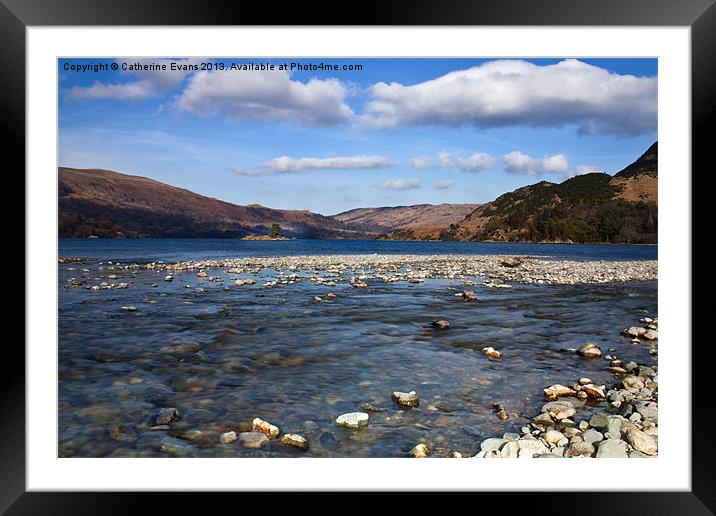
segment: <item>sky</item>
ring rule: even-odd
[[[307,210],[328,215],[359,207],[449,203],[484,203],[519,187],[542,181],[561,182],[576,175],[598,171],[614,174],[640,156],[657,138],[657,59],[458,59],[438,58],[320,59],[204,58],[138,59],[58,59],[59,166],[106,169],[146,177],[237,204],[259,204],[274,208]]]

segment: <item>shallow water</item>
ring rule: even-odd
[[[96,263],[59,265],[59,455],[89,457],[170,456],[159,448],[167,434],[185,440],[192,456],[225,456],[404,457],[420,441],[428,442],[435,456],[447,456],[452,451],[476,454],[481,439],[519,430],[542,407],[542,389],[553,383],[571,384],[586,375],[598,384],[615,382],[603,359],[585,359],[559,349],[577,347],[591,340],[625,361],[656,364],[646,343],[633,345],[618,332],[646,315],[656,316],[657,282],[582,286],[513,285],[513,289],[490,289],[480,283],[467,288],[458,280],[428,280],[421,284],[369,282],[369,288],[354,288],[344,283],[329,288],[306,281],[263,289],[261,283],[279,276],[273,269],[261,273],[257,285],[234,287],[232,274],[217,270],[206,271],[226,281],[209,281],[189,272],[177,273],[172,283],[162,281],[166,272],[99,269]],[[274,440],[261,450],[244,449],[239,444],[220,445],[217,436],[227,430],[245,430],[255,416],[269,421],[287,433],[299,433],[310,441],[310,450],[301,453]],[[336,428],[334,419],[342,413],[361,410],[361,403],[371,403],[385,411],[371,413],[369,427],[358,432]],[[177,407],[183,416],[167,430],[146,430],[147,414],[160,407]],[[420,407],[403,411],[389,398],[393,390],[418,391]],[[108,430],[119,423],[134,427],[140,439],[126,444],[109,438]],[[200,351],[179,357],[162,348],[178,343],[198,343]],[[129,282],[129,288],[93,291],[84,288],[102,282]],[[478,302],[465,302],[448,287],[476,291]],[[487,359],[479,350],[491,345],[505,354],[500,360]],[[512,416],[504,422],[496,418],[492,405],[501,402]],[[450,330],[433,330],[429,322],[439,318],[450,320]],[[578,408],[577,422],[605,404]],[[316,302],[312,297],[335,292],[335,300]],[[66,287],[73,276],[85,282],[81,287]],[[128,304],[138,308],[134,313],[120,310]]]

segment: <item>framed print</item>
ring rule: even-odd
[[[2,9],[7,145],[26,174],[26,334],[24,355],[18,348],[3,389],[2,508],[10,513],[124,511],[132,501],[116,491],[556,491],[588,512],[605,512],[597,496],[616,500],[609,511],[710,514],[714,506],[708,424],[708,346],[692,345],[692,323],[704,309],[691,301],[692,269],[709,270],[692,257],[692,224],[709,218],[692,217],[692,169],[706,166],[706,126],[713,116],[715,9],[711,2],[602,4],[550,2],[452,3],[450,9],[426,2],[357,8],[354,19],[341,21],[296,12],[186,5],[105,7],[82,2],[4,2]]]

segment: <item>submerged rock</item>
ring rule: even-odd
[[[130,443],[137,441],[138,437],[136,431],[130,427],[125,425],[118,425],[114,427],[109,431],[109,436],[113,439],[121,442]]]
[[[164,436],[161,441],[161,451],[180,457],[187,457],[194,456],[196,451],[194,446],[182,440],[169,436]]]
[[[155,422],[156,425],[165,425],[171,422],[180,417],[180,413],[177,408],[162,408],[158,410]]]
[[[242,446],[246,448],[255,449],[263,447],[264,445],[268,443],[270,439],[262,432],[243,432],[238,435],[238,438]]]
[[[233,442],[237,440],[238,439],[237,435],[235,431],[229,431],[231,432],[226,432],[221,434],[219,439],[221,444],[228,444]]]
[[[450,324],[448,321],[444,320],[436,320],[431,323],[432,326],[437,329],[445,330],[450,328]]]

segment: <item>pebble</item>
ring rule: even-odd
[[[657,446],[653,437],[640,430],[635,427],[631,427],[626,432],[627,440],[635,450],[642,452],[648,455],[655,455],[657,452]]]
[[[135,306],[123,306],[122,305],[121,310],[130,312],[134,312],[138,310],[137,309]]]
[[[289,434],[291,433],[282,435],[280,442],[283,444],[291,446],[298,448],[302,450],[306,450],[309,448],[309,444],[306,438],[297,434]]]
[[[544,389],[543,391],[545,398],[550,399],[554,399],[561,396],[571,396],[576,394],[576,391],[570,388],[560,384],[554,384],[549,387]]]
[[[595,450],[594,446],[588,442],[577,442],[570,445],[565,452],[564,456],[568,458],[583,457],[590,457],[594,454]]]
[[[592,429],[589,429],[582,434],[583,442],[594,443],[604,440],[604,436],[596,430]]]
[[[405,392],[396,391],[392,393],[392,398],[396,403],[402,407],[407,408],[411,408],[419,406],[419,399],[417,394],[415,391]]]
[[[361,428],[367,426],[369,421],[369,416],[367,413],[357,412],[353,412],[340,415],[336,420],[336,425],[341,427],[352,428]]]
[[[599,414],[595,414],[590,418],[589,423],[590,426],[597,429],[602,429],[607,428],[609,422],[607,417],[608,416],[602,413],[597,413]]]
[[[279,435],[280,431],[278,427],[270,423],[259,418],[254,418],[252,421],[252,432],[261,432],[271,439],[275,438]]]
[[[430,456],[430,450],[428,446],[424,443],[420,443],[413,448],[410,452],[413,456],[417,458],[422,458]]]
[[[496,350],[492,347],[486,347],[482,349],[483,354],[491,358],[500,358],[503,356],[502,352]]]
[[[561,420],[570,417],[576,413],[574,406],[571,402],[564,400],[560,400],[547,403],[542,408],[542,412],[548,413],[553,419]]]
[[[627,458],[627,445],[623,441],[615,439],[607,439],[599,443],[596,455],[596,458]]]
[[[600,349],[596,344],[592,343],[588,343],[577,349],[576,353],[580,356],[588,358],[593,358],[600,357],[602,353]]]
[[[562,441],[568,442],[567,441],[564,434],[554,429],[550,429],[545,432],[544,437],[545,441],[552,446],[556,446]]]

